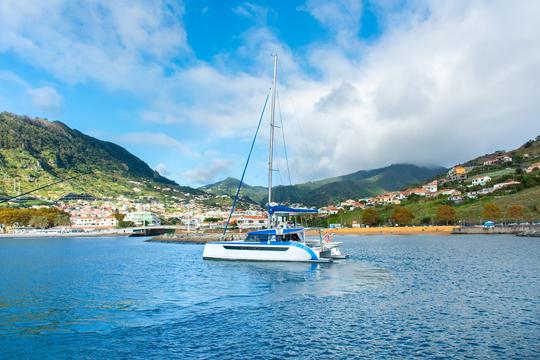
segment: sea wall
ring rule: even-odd
[[[498,226],[490,228],[486,228],[482,226],[475,226],[459,227],[454,229],[453,234],[484,234],[488,235],[493,234],[513,234],[517,235],[538,236],[540,235],[540,226],[536,225],[524,225],[520,226]]]

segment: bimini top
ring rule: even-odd
[[[249,234],[247,235],[280,235],[285,234],[300,233],[304,231],[304,228],[299,227],[301,228],[295,228],[275,229],[269,229],[259,230],[247,233]]]
[[[318,213],[318,209],[297,208],[294,208],[282,205],[277,205],[275,206],[270,206],[268,209],[269,214],[271,215],[275,213],[309,213],[314,214]]]

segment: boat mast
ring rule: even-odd
[[[270,131],[269,150],[268,173],[268,206],[271,207],[272,197],[272,185],[273,163],[273,150],[274,134],[275,112],[276,91],[277,79],[277,54],[274,54],[274,69],[273,78],[272,93],[271,112]],[[268,218],[268,228],[272,227],[271,226],[271,220],[272,216],[269,211]]]

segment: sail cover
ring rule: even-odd
[[[270,206],[268,209],[269,214],[271,215],[275,213],[301,213],[314,214],[318,213],[318,209],[312,208],[313,209],[303,208],[294,208],[282,205],[277,205],[275,206]]]

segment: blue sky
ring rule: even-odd
[[[516,146],[537,135],[539,106],[534,95],[539,86],[540,58],[537,44],[539,4],[530,0],[515,4],[504,1],[355,1],[351,0],[263,1],[95,1],[89,2],[4,0],[0,6],[0,110],[59,120],[85,133],[120,144],[178,183],[197,186],[229,176],[239,177],[272,75],[272,53],[278,53],[280,66],[279,93],[294,183],[402,162],[447,166],[489,151]],[[247,183],[264,184],[268,129],[263,127],[247,177]],[[278,144],[276,158],[278,168],[285,169],[282,144]]]

